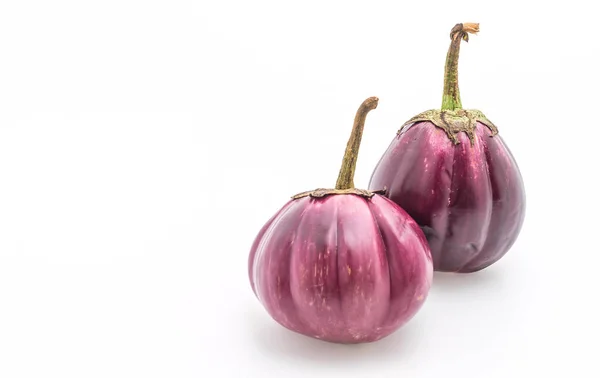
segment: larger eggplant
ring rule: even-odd
[[[385,195],[406,210],[419,224],[428,239],[436,271],[468,273],[481,270],[496,262],[506,254],[518,237],[524,221],[526,202],[523,180],[517,164],[507,145],[498,133],[497,127],[480,110],[467,110],[462,108],[458,84],[458,60],[461,41],[468,41],[470,33],[479,32],[479,23],[456,24],[450,33],[451,43],[446,60],[442,108],[426,111],[411,118],[402,126],[375,168],[369,184],[371,190],[385,189]]]
[[[388,199],[374,192],[354,188],[353,179],[359,145],[367,112],[377,106],[378,99],[373,97],[364,101],[356,114],[354,126],[346,151],[335,189],[319,189],[294,195],[260,230],[251,248],[249,259],[249,277],[253,291],[273,319],[288,329],[307,336],[335,343],[360,343],[376,341],[392,333],[414,316],[426,299],[430,286],[433,272],[431,258],[425,237],[416,223],[398,206]]]

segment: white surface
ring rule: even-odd
[[[324,2],[206,1],[202,2],[113,0],[94,1],[3,1],[0,6],[0,377],[37,377],[482,377],[545,376],[597,377],[599,246],[598,123],[600,44],[593,2],[461,2]],[[368,117],[355,182],[365,188],[373,167],[402,122],[418,112],[440,106],[443,65],[452,26],[458,22],[481,22],[481,32],[462,48],[459,70],[463,105],[483,110],[498,126],[520,165],[528,191],[527,218],[520,238],[505,259],[481,273],[465,276],[437,276],[424,309],[401,331],[377,343],[352,347],[328,344],[293,334],[272,321],[251,293],[246,272],[248,250],[257,230],[293,193],[334,184],[356,108],[367,96],[378,95],[381,104]]]

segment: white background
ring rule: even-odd
[[[597,14],[591,2],[368,1],[153,1],[149,0],[57,1],[1,1],[0,5],[0,377],[414,377],[484,377],[547,376],[598,377],[598,350],[599,180],[598,118],[600,50]],[[451,28],[458,22],[480,22],[482,31],[462,47],[459,69],[463,105],[484,111],[497,125],[521,167],[527,190],[527,216],[520,238],[503,261],[472,275],[436,275],[428,301],[412,321],[392,336],[372,344],[345,346],[322,342],[291,333],[272,321],[251,292],[247,277],[247,255],[254,236],[263,223],[296,192],[334,184],[356,108],[368,96],[379,96],[379,108],[368,115],[355,182],[365,188],[373,168],[402,122],[423,110],[440,107],[443,66]]]

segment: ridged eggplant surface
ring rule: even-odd
[[[432,262],[426,240],[419,226],[398,206],[383,196],[377,195],[367,198],[358,195],[346,194],[315,198],[308,196],[291,200],[263,226],[252,245],[249,260],[249,273],[252,289],[273,319],[290,330],[315,338],[338,343],[356,343],[376,341],[392,333],[413,317],[426,299],[432,279]]]
[[[372,191],[385,188],[387,197],[402,207],[422,228],[429,242],[435,270],[450,272],[473,272],[483,269],[497,261],[510,249],[519,234],[525,216],[525,191],[520,171],[511,153],[500,136],[494,135],[486,125],[477,121],[471,142],[465,132],[456,133],[459,144],[453,143],[444,131],[430,122],[418,122],[401,131],[392,142],[374,170],[369,186]]]

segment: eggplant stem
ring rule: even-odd
[[[479,30],[479,23],[460,23],[455,25],[450,34],[451,42],[447,55],[445,64],[444,85],[443,91],[442,110],[451,110],[462,109],[462,105],[460,97],[458,82],[458,63],[461,41],[469,42],[469,33],[476,34]]]
[[[357,159],[365,122],[367,114],[372,110],[377,108],[379,99],[376,97],[370,97],[363,102],[358,109],[355,116],[352,132],[348,141],[336,184],[335,189],[342,190],[355,188],[353,180],[355,172]]]

